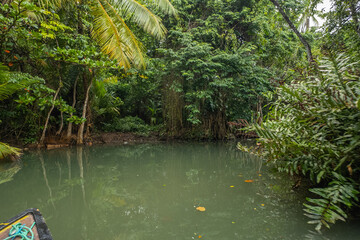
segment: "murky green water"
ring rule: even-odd
[[[39,208],[44,215],[55,240],[105,239],[118,240],[177,240],[193,239],[216,240],[251,239],[360,239],[359,221],[338,225],[320,237],[310,233],[312,227],[306,224],[307,218],[303,215],[302,206],[303,196],[299,193],[290,191],[288,182],[266,169],[260,160],[236,150],[235,144],[197,143],[149,144],[137,145],[84,147],[28,153],[24,155],[20,166],[1,165],[1,169],[9,169],[0,173],[0,207],[0,221],[5,220],[28,208]],[[195,210],[197,206],[205,207],[206,211],[202,212]]]

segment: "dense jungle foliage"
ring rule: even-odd
[[[354,208],[358,208],[359,196],[360,168],[359,164],[360,148],[360,88],[359,55],[360,51],[359,2],[355,1],[334,1],[323,30],[323,35],[319,41],[320,53],[312,69],[309,73],[285,83],[272,92],[267,93],[269,113],[263,123],[254,123],[249,129],[256,132],[258,136],[256,147],[247,147],[239,144],[239,148],[262,157],[275,166],[277,170],[309,178],[314,186],[309,190],[313,193],[304,205],[306,214],[310,219],[309,223],[316,225],[316,230],[320,231],[323,226],[327,227],[339,220],[345,221],[348,216]]]
[[[357,205],[359,193],[359,113],[360,109],[359,94],[360,27],[359,23],[360,3],[355,0],[331,0],[331,10],[325,13],[316,9],[321,0],[225,0],[172,0],[141,1],[127,0],[48,1],[30,0],[4,0],[0,6],[0,140],[24,145],[32,143],[43,145],[49,136],[67,142],[81,144],[91,141],[91,134],[101,132],[135,132],[143,134],[157,133],[167,137],[206,139],[227,139],[239,133],[230,123],[243,119],[254,124],[251,128],[259,136],[257,149],[240,148],[258,154],[277,166],[279,170],[308,177],[315,183],[312,192],[321,198],[311,197],[305,209],[318,230],[339,219],[346,220],[348,209]],[[10,154],[16,154],[18,150],[0,142],[0,157]],[[310,23],[319,15],[327,20],[322,27]]]
[[[228,122],[244,119],[254,122],[263,116],[262,108],[265,103],[264,92],[271,91],[277,86],[295,76],[301,76],[307,72],[306,52],[294,33],[287,26],[271,2],[265,1],[172,1],[177,11],[161,7],[151,1],[146,6],[164,19],[163,23],[154,15],[142,15],[142,10],[132,5],[135,1],[105,2],[84,2],[80,4],[64,2],[44,3],[34,1],[9,1],[1,6],[1,63],[9,68],[9,78],[3,81],[16,83],[20,90],[1,102],[1,139],[24,143],[44,143],[46,136],[57,136],[81,143],[88,140],[92,132],[113,131],[135,131],[146,134],[153,130],[160,131],[161,135],[188,138],[208,138],[223,139],[229,136]],[[286,6],[292,19],[296,20],[306,6],[295,2]],[[109,37],[125,35],[123,42],[130,43],[123,52],[116,52],[116,40]],[[157,32],[146,28],[146,18],[156,18]],[[96,4],[109,6],[104,11],[114,24],[104,19]],[[319,34],[309,29],[304,35],[311,43]],[[112,27],[121,28],[125,21],[132,33],[115,31]],[[124,19],[121,23],[114,11],[115,7]],[[137,18],[130,11],[136,11]],[[146,56],[140,52],[146,49]],[[165,27],[168,32],[164,39]]]

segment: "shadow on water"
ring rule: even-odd
[[[78,147],[48,151],[27,153],[23,156],[21,164],[3,166],[0,172],[0,190],[2,194],[0,204],[7,207],[0,210],[1,218],[9,218],[27,208],[34,207],[42,211],[55,239],[123,239],[127,240],[148,239],[215,239],[219,240],[236,239],[352,239],[350,233],[349,238],[336,238],[346,235],[341,227],[336,231],[328,231],[324,236],[311,231],[311,226],[307,225],[302,210],[303,195],[292,191],[288,180],[268,170],[261,160],[242,152],[236,150],[236,144],[212,143],[172,143],[170,144],[151,144],[116,146]],[[202,212],[196,211],[197,206],[205,207],[206,211]]]

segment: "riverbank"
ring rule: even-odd
[[[99,133],[94,133],[84,139],[84,145],[88,146],[102,144],[120,144],[143,143],[151,142],[178,141],[211,141],[215,140],[215,139],[198,136],[193,136],[189,134],[185,134],[184,136],[174,136],[158,133],[160,132],[153,132],[146,134],[139,133],[135,132],[97,132]],[[55,135],[50,135],[45,138],[44,142],[45,143],[41,145],[37,143],[23,143],[15,140],[7,139],[1,140],[13,146],[26,151],[32,149],[54,149],[72,146],[77,145],[76,139],[77,139],[76,135],[73,135],[69,138],[61,136]],[[229,133],[227,137],[222,140],[229,140],[244,139],[241,135],[237,135]]]
[[[139,143],[154,142],[158,142],[164,140],[160,138],[158,134],[155,133],[147,136],[136,133],[129,133],[113,132],[108,133],[96,133],[85,139],[85,145],[90,146],[96,144],[124,144]],[[25,144],[23,145],[19,143],[13,143],[12,145],[24,150],[36,149],[37,148],[54,149],[72,146],[76,144],[76,137],[75,135],[70,138],[63,138],[59,136],[50,136],[46,138],[43,145],[35,144],[37,143]]]

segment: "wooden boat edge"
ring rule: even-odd
[[[48,228],[42,215],[38,209],[32,208],[33,209],[28,209],[10,219],[2,224],[0,224],[0,231],[1,231],[11,225],[15,222],[25,217],[30,214],[33,216],[37,230],[39,237],[40,240],[53,240],[49,229]]]

